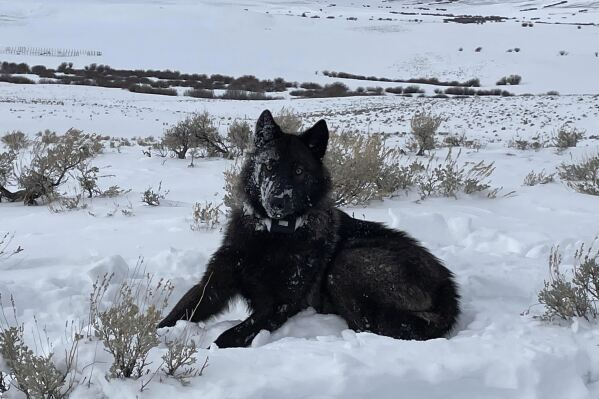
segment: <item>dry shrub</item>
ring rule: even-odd
[[[101,189],[98,185],[98,180],[102,178],[113,177],[115,175],[99,175],[100,171],[99,167],[93,166],[87,162],[82,162],[77,168],[78,173],[76,177],[82,191],[87,194],[87,198],[91,198],[95,196],[99,197],[112,198],[123,194],[131,190],[124,190],[116,185],[111,186],[104,190]]]
[[[562,150],[571,147],[576,147],[579,140],[583,139],[585,135],[585,131],[579,130],[575,127],[571,126],[567,124],[564,124],[556,131],[552,139],[552,144],[556,147]]]
[[[241,209],[243,205],[242,202],[243,195],[242,188],[240,184],[240,174],[241,168],[245,161],[243,159],[237,158],[234,164],[223,172],[224,182],[224,186],[223,188],[225,193],[223,199],[223,204],[230,209]]]
[[[227,100],[274,100],[279,98],[267,95],[263,92],[256,92],[243,90],[227,89],[219,98]]]
[[[99,196],[103,198],[114,198],[128,193],[132,190],[130,189],[122,189],[117,185],[114,185],[110,186],[106,189],[101,191],[100,195]]]
[[[320,84],[312,82],[305,82],[301,84],[300,85],[299,87],[304,89],[311,90],[318,90],[322,89],[322,86]]]
[[[558,173],[560,178],[571,188],[572,188],[578,192],[593,195],[599,195],[599,154],[593,156],[584,158],[578,163],[567,164],[563,162],[558,168]]]
[[[420,94],[425,93],[425,90],[421,88],[417,85],[409,85],[403,89],[403,94],[411,95],[412,94]]]
[[[218,156],[229,157],[229,148],[224,139],[219,133],[213,117],[207,112],[203,112],[193,116],[190,121],[191,123],[191,128],[197,144],[197,148],[204,151],[208,157]]]
[[[150,147],[159,143],[154,136],[149,136],[147,137],[142,137],[136,138],[134,137],[133,139],[139,147],[140,146],[148,146]]]
[[[2,143],[10,150],[15,152],[19,152],[21,150],[26,148],[30,145],[30,141],[29,141],[24,133],[19,131],[15,131],[5,134],[1,139]]]
[[[93,157],[103,152],[104,146],[103,142],[108,140],[108,137],[93,133],[89,134],[77,129],[71,128],[64,135],[60,135],[53,131],[47,129],[43,132],[38,132],[33,142],[38,141],[46,145],[56,144],[58,145],[73,141],[73,147],[79,148],[89,158]]]
[[[108,306],[104,305],[105,297],[114,274],[105,274],[94,282],[92,292],[89,297],[89,329],[87,333],[88,338],[98,337],[102,342],[106,351],[112,355],[114,360],[110,368],[109,378],[130,378],[137,379],[149,375],[141,384],[142,392],[160,368],[167,375],[175,378],[185,385],[189,378],[200,375],[209,363],[207,357],[201,367],[195,367],[197,347],[194,341],[188,338],[188,330],[184,329],[180,336],[173,340],[165,342],[168,351],[162,356],[162,362],[154,372],[150,371],[149,352],[159,344],[159,338],[156,332],[156,326],[161,319],[173,289],[169,281],[159,280],[156,284],[149,274],[138,280],[129,280],[121,284],[115,297]],[[140,271],[143,264],[141,259],[137,264],[133,273],[135,275]]]
[[[120,138],[114,137],[109,139],[109,147],[117,149],[117,152],[120,153],[121,146],[122,147],[129,147],[133,146],[133,145],[132,141],[127,138]]]
[[[185,159],[187,151],[191,148],[195,148],[198,144],[195,133],[195,127],[193,117],[189,117],[165,131],[162,141],[165,147],[176,154],[179,159]]]
[[[468,162],[460,166],[457,161],[461,151],[453,158],[451,150],[443,161],[437,162],[432,155],[427,164],[403,156],[398,148],[387,146],[384,137],[378,134],[368,135],[356,132],[338,133],[331,131],[327,151],[324,162],[330,172],[332,180],[332,198],[336,205],[366,205],[369,201],[391,196],[401,190],[417,189],[423,199],[429,196],[449,196],[456,197],[458,192],[469,194],[486,191],[489,198],[494,198],[501,189],[492,188],[488,180],[495,168],[493,163],[488,164],[483,161],[476,163]],[[241,160],[224,172],[225,188],[224,205],[229,208],[242,209],[242,197],[239,175],[243,161]]]
[[[519,85],[522,79],[520,75],[511,75],[503,77],[496,82],[496,85]]]
[[[242,121],[234,120],[229,126],[227,130],[227,135],[226,137],[231,146],[231,151],[233,156],[239,156],[241,155],[250,148],[252,140],[252,128],[247,121]]]
[[[196,203],[193,205],[192,216],[192,220],[191,229],[195,231],[201,230],[203,229],[207,230],[214,229],[220,222],[219,218],[222,213],[221,209],[220,211],[221,204],[216,205],[211,202],[207,202],[204,204]]]
[[[300,132],[303,124],[302,120],[299,114],[292,109],[288,108],[283,108],[273,117],[283,132],[288,133],[295,133]]]
[[[333,185],[333,199],[337,205],[363,205],[374,199],[379,199],[392,194],[400,189],[404,189],[413,185],[416,171],[422,166],[415,162],[409,165],[401,165],[400,160],[400,149],[388,147],[382,135],[366,135],[355,132],[341,133],[331,132],[327,152],[325,158],[325,164],[331,173]]]
[[[461,134],[463,135],[448,135],[443,138],[442,144],[443,146],[452,147],[459,147],[464,146],[465,140],[466,142],[466,138],[465,134]]]
[[[318,98],[335,97],[343,97],[358,93],[352,93],[346,84],[339,82],[335,82],[330,84],[327,84],[323,87],[318,89],[306,90],[296,90],[289,92],[293,96],[298,96]]]
[[[153,150],[150,155],[155,155],[162,158],[166,158],[169,154],[169,150],[167,146],[162,142],[155,144],[151,146],[151,150]],[[149,148],[148,151],[150,150]]]
[[[543,138],[539,135],[533,137],[529,140],[519,137],[514,138],[510,140],[507,144],[508,148],[513,148],[519,150],[539,150],[548,146],[547,140]]]
[[[461,149],[458,154],[453,158],[451,148],[444,160],[440,162],[435,161],[435,157],[432,156],[422,172],[416,179],[416,184],[422,199],[431,196],[453,197],[457,199],[457,193],[462,192],[468,194],[479,192],[487,191],[487,197],[494,199],[501,188],[492,188],[488,179],[495,169],[494,163],[486,164],[483,160],[476,163],[468,162],[462,165],[458,165],[458,159],[461,154]]]
[[[0,262],[5,260],[25,250],[20,246],[20,245],[13,249],[12,242],[14,238],[14,234],[11,234],[7,232],[3,234],[0,233]]]
[[[75,129],[70,129],[63,135],[58,135],[54,132],[46,131],[37,135],[27,153],[22,153],[18,158],[13,150],[0,155],[0,194],[11,202],[22,201],[29,205],[36,205],[39,198],[50,201],[54,198],[58,188],[68,180],[69,176],[75,175],[84,162],[102,151],[103,147],[101,136],[85,134]],[[4,186],[9,183],[16,184],[18,188],[15,192],[11,192]]]
[[[170,150],[174,152],[179,159],[184,159],[188,150],[196,148],[205,151],[207,156],[214,156],[218,155],[225,156],[229,156],[229,149],[223,138],[219,134],[213,118],[208,112],[202,112],[188,117],[165,131],[162,141],[165,146]]]
[[[547,184],[554,181],[555,173],[548,174],[543,170],[537,173],[534,171],[529,172],[523,181],[523,185],[530,186],[534,186],[540,184]]]
[[[413,184],[409,179],[409,167],[400,167],[399,162],[399,150],[387,147],[382,135],[367,135],[354,132],[340,134],[330,131],[328,148],[324,163],[331,173],[333,184],[333,190],[332,197],[337,205],[363,205],[374,199],[379,199],[390,194],[400,188],[405,188]],[[239,160],[223,173],[225,182],[223,203],[228,209],[241,209],[243,205],[241,199],[243,198],[239,176],[244,160]]]
[[[331,174],[333,184],[332,197],[337,205],[364,205],[373,199],[379,199],[388,196],[401,189],[405,189],[413,186],[418,172],[423,169],[423,165],[417,162],[404,165],[400,164],[400,150],[386,146],[385,141],[382,135],[367,135],[353,132],[339,134],[331,131],[329,140],[328,149],[324,161]],[[229,209],[241,209],[243,196],[240,178],[241,166],[245,161],[237,158],[237,162],[223,173],[225,182],[223,204]]]
[[[441,146],[448,147],[464,147],[469,149],[480,150],[483,145],[480,140],[476,139],[468,139],[464,133],[460,135],[448,135],[444,137],[442,141]]]
[[[81,189],[88,194],[88,198],[92,198],[94,195],[98,196],[102,194],[102,192],[98,186],[97,182],[100,177],[107,177],[105,176],[98,176],[99,168],[95,166],[93,166],[86,162],[82,162],[77,168],[78,168],[80,174],[77,176]]]
[[[348,132],[339,134],[331,132],[325,159],[325,163],[331,174],[333,185],[333,198],[336,205],[356,205],[368,203],[371,199],[381,199],[382,191],[377,183],[381,170],[384,166],[387,152],[384,146],[384,142],[380,135],[366,135]]]
[[[552,248],[549,258],[550,279],[544,283],[544,288],[538,293],[538,301],[545,306],[545,312],[542,316],[543,319],[548,320],[559,318],[568,320],[574,317],[582,317],[588,320],[596,318],[598,314],[597,303],[599,299],[599,251],[594,251],[593,247],[597,239],[595,239],[587,250],[583,244],[575,251],[571,274],[562,271],[562,256],[558,248]]]
[[[167,350],[162,357],[162,371],[168,376],[175,378],[183,385],[188,385],[190,377],[201,376],[203,372],[208,365],[208,357],[206,357],[203,363],[199,368],[195,366],[197,358],[198,347],[195,341],[190,337],[188,325],[172,340],[165,340],[165,345]]]
[[[150,206],[159,206],[161,201],[161,200],[165,199],[169,192],[168,190],[164,191],[162,189],[162,182],[159,182],[159,185],[156,191],[150,186],[142,195],[141,201],[146,204]]]
[[[110,368],[110,378],[132,378],[137,379],[149,373],[148,367],[150,363],[148,359],[149,351],[160,343],[156,331],[156,326],[162,318],[162,314],[168,303],[173,287],[170,282],[161,279],[155,284],[151,275],[147,275],[142,279],[122,283],[116,297],[105,310],[99,310],[100,304],[108,287],[109,277],[97,282],[94,286],[94,290],[90,296],[90,317],[94,335],[101,340],[106,351],[112,355],[114,360]],[[141,262],[136,267],[136,271],[141,267]]]
[[[189,89],[184,92],[184,96],[188,96],[196,98],[205,98],[210,99],[215,98],[215,95],[213,90],[203,89]]]
[[[412,135],[419,148],[417,155],[424,155],[424,151],[435,149],[435,136],[436,132],[440,126],[446,119],[441,116],[432,114],[431,112],[419,111],[413,115],[410,122]]]
[[[4,82],[16,84],[34,84],[36,83],[32,80],[26,77],[20,76],[14,76],[2,74],[0,74],[0,82]]]
[[[163,364],[162,370],[166,375],[174,378],[180,381],[182,385],[188,385],[190,377],[201,376],[203,372],[208,365],[208,356],[199,368],[195,366],[197,359],[197,355],[198,349],[195,341],[189,338],[186,329],[183,334],[175,340],[166,342],[167,352],[162,356]]]
[[[15,326],[10,326],[5,314],[4,307],[1,307],[3,319],[0,323],[0,354],[10,370],[11,378],[10,383],[28,398],[35,398],[58,399],[67,398],[76,385],[75,374],[77,362],[79,335],[75,334],[75,338],[70,338],[70,343],[65,350],[63,366],[59,369],[53,362],[54,353],[52,347],[48,347],[46,353],[36,354],[25,342],[24,325],[17,321],[14,299],[11,296],[11,303],[13,307]],[[40,344],[44,341],[49,342],[48,336],[43,339],[36,321],[38,332],[37,340]]]
[[[17,158],[17,154],[13,151],[9,151],[0,153],[0,189],[2,189],[12,181],[14,177],[13,170],[14,172],[14,163]],[[3,192],[0,192],[0,200],[1,200]]]
[[[153,94],[173,96],[177,96],[178,94],[176,89],[170,88],[155,88],[149,85],[145,84],[133,84],[128,87],[129,91],[137,93]]]
[[[88,205],[85,201],[85,197],[81,194],[77,194],[73,196],[67,196],[59,195],[55,196],[54,201],[48,204],[49,210],[54,213],[61,213],[69,211],[79,210],[86,209]]]

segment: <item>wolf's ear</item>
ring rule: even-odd
[[[308,147],[315,157],[321,160],[323,159],[326,151],[329,137],[329,131],[326,123],[324,120],[320,120],[312,127],[304,132],[300,137],[300,138]]]
[[[268,142],[278,137],[282,134],[280,127],[278,126],[269,110],[264,110],[259,117],[256,126],[254,140],[255,147],[259,148]]]

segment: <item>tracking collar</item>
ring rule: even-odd
[[[257,228],[264,229],[270,232],[275,233],[292,234],[304,224],[304,216],[299,216],[297,217],[293,216],[279,219],[267,218],[262,218],[257,215],[249,204],[244,203],[243,210],[246,215],[252,215],[256,218]]]
[[[279,219],[270,219],[270,227],[269,231],[275,233],[281,233],[290,234],[294,232],[301,224],[301,219],[298,224],[298,218],[294,217],[289,218]]]

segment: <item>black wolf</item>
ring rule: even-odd
[[[326,123],[323,119],[301,134],[284,134],[267,109],[259,116],[254,137],[254,148],[241,171],[241,188],[244,207],[233,211],[221,246],[212,257],[201,282],[190,289],[158,327],[173,326],[177,320],[203,321],[223,311],[234,296],[241,295],[246,301],[252,313],[246,320],[219,336],[215,343],[220,347],[246,347],[262,329],[275,330],[293,315],[309,306],[322,313],[334,313],[344,318],[352,330],[372,332],[401,339],[423,340],[442,336],[451,330],[459,313],[459,298],[452,274],[438,259],[407,234],[373,222],[358,220],[333,207],[330,199],[331,179],[323,163],[329,135]]]

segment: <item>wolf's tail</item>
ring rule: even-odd
[[[455,325],[460,313],[460,295],[459,297],[457,286],[452,276],[450,276],[436,289],[435,312],[438,316],[438,326],[442,335],[449,333]]]

